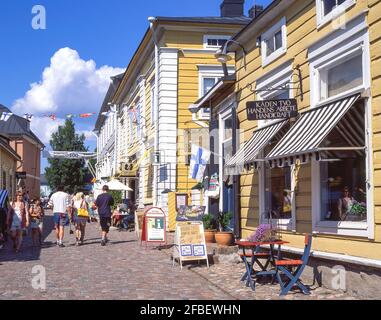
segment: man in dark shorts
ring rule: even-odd
[[[112,211],[111,207],[114,205],[114,201],[113,197],[109,194],[109,187],[106,185],[102,187],[103,193],[97,197],[94,204],[98,209],[98,214],[100,219],[100,223],[102,231],[102,235],[101,246],[105,246],[108,241],[107,234],[108,236],[109,229],[111,225],[111,221]]]

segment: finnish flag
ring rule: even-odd
[[[191,155],[190,168],[190,178],[197,180],[198,182],[202,182],[203,180],[204,173],[208,162],[210,158],[211,152],[207,150],[196,145],[192,145]]]
[[[8,121],[9,119],[13,114],[14,113],[4,112],[3,112],[0,117],[0,121]]]

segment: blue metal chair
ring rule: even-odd
[[[288,292],[296,285],[304,294],[309,295],[311,291],[299,280],[308,262],[311,250],[312,240],[312,236],[308,233],[305,237],[305,246],[303,255],[300,260],[279,260],[275,262],[276,266],[276,276],[281,288],[280,296],[287,295]],[[282,281],[282,274],[288,278],[288,281]],[[288,270],[296,268],[294,272]]]

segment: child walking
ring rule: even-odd
[[[33,202],[31,206],[29,211],[30,219],[30,224],[32,232],[32,236],[33,246],[41,246],[42,244],[42,232],[43,224],[44,210],[42,207],[40,199],[36,198]]]

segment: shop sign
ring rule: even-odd
[[[163,210],[156,207],[154,207],[147,210],[144,215],[142,235],[142,241],[147,243],[151,242],[160,243],[166,243],[166,216]]]
[[[298,110],[297,103],[296,99],[281,99],[277,100],[267,100],[248,102],[247,105],[247,116],[248,120],[266,120],[283,119],[287,119],[295,117],[298,115]]]

